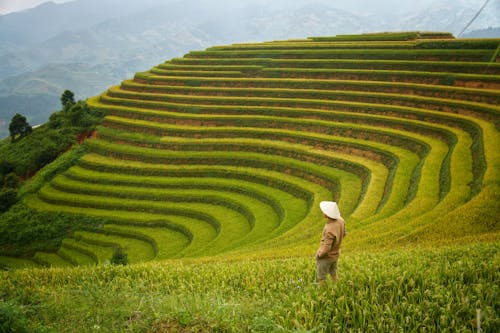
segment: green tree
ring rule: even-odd
[[[0,190],[0,213],[2,213],[6,211],[15,203],[16,203],[17,197],[17,192],[15,189],[9,188],[4,188]]]
[[[28,123],[26,117],[23,116],[19,114],[17,114],[13,116],[9,125],[9,130],[12,142],[13,141],[15,141],[16,137],[17,137],[21,138],[31,133],[32,132],[32,128]]]
[[[4,177],[3,184],[4,187],[7,188],[15,189],[18,188],[21,182],[20,177],[18,176],[13,172],[11,172]]]
[[[38,153],[36,156],[36,164],[37,170],[56,159],[60,152],[60,147],[53,141],[46,137],[40,141],[40,147]]]
[[[74,93],[73,92],[69,90],[65,90],[60,99],[63,107],[66,108],[74,104],[75,104],[74,95]]]
[[[124,251],[122,247],[116,247],[114,251],[113,255],[110,261],[112,263],[110,264],[119,265],[127,265],[128,261],[128,256],[126,252]]]

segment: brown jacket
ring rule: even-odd
[[[342,241],[346,234],[345,225],[345,221],[341,218],[335,220],[329,219],[325,225],[323,229],[321,242],[318,250],[316,254],[317,258],[327,258],[333,261],[337,260],[340,255],[340,249]]]

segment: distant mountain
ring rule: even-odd
[[[464,38],[500,38],[500,27],[492,28],[491,26],[490,28],[471,31],[463,35]]]
[[[404,17],[399,23],[403,30],[419,30],[442,31],[452,32],[457,36],[474,16],[484,2],[475,0],[445,0],[443,1],[437,1],[426,9]],[[496,26],[500,25],[500,1],[492,1],[468,29],[471,30],[485,28],[492,26]]]
[[[200,50],[209,46],[237,42],[298,38],[313,36],[380,31],[425,30],[460,32],[482,4],[484,0],[444,0],[428,2],[431,6],[404,14],[397,1],[383,1],[384,5],[393,4],[394,9],[388,15],[381,15],[379,11],[374,11],[375,5],[366,5],[364,10],[353,12],[337,8],[343,5],[352,9],[358,1],[341,0],[334,2],[323,0],[270,1],[258,0],[242,0],[223,3],[215,0],[150,0],[134,1],[112,0],[79,0],[62,4],[48,3],[26,11],[0,16],[0,121],[6,122],[17,112],[25,109],[25,103],[15,104],[23,100],[20,96],[40,99],[39,105],[44,102],[43,95],[54,97],[60,95],[64,89],[71,89],[81,98],[98,94],[107,87],[173,57],[179,57],[191,50]],[[497,1],[493,1],[470,29],[477,29],[500,26],[500,9]],[[46,119],[50,113],[41,109],[30,113],[45,113],[38,119]],[[5,132],[5,127],[0,126],[0,135]]]

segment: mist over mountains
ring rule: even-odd
[[[8,121],[17,112],[23,113],[33,125],[44,122],[51,113],[59,107],[59,95],[66,89],[74,91],[78,99],[101,93],[106,88],[168,59],[181,56],[191,50],[200,50],[210,46],[238,42],[301,38],[312,36],[384,31],[420,30],[447,31],[458,34],[483,4],[484,0],[446,0],[436,1],[424,0],[417,2],[387,0],[372,2],[357,0],[322,1],[306,0],[287,1],[283,0],[248,0],[224,2],[213,0],[144,0],[140,1],[106,0],[79,0],[62,4],[46,3],[32,9],[0,16],[0,136],[6,136]],[[484,29],[497,37],[500,23],[500,0],[492,0],[468,31]]]

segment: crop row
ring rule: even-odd
[[[465,126],[458,117],[436,113],[385,106],[369,105],[360,103],[344,104],[350,112],[342,112],[311,109],[243,107],[211,106],[198,105],[194,106],[169,103],[161,103],[169,106],[169,110],[174,110],[180,113],[103,105],[92,101],[93,107],[104,108],[111,114],[107,118],[107,123],[115,119],[113,115],[137,119],[157,121],[156,132],[161,133],[182,133],[182,128],[177,132],[176,127],[180,125],[196,125],[203,124],[203,127],[194,127],[189,129],[194,137],[202,137],[204,131],[221,131],[217,129],[202,129],[207,126],[224,127],[225,136],[229,136],[235,131],[239,132],[266,128],[285,129],[329,134],[349,137],[360,139],[369,137],[371,141],[390,142],[397,146],[409,148],[420,153],[425,152],[425,146],[405,135],[392,135],[386,130],[382,130],[378,127],[402,130],[413,133],[420,133],[450,141],[448,134],[424,122],[453,124],[457,127],[466,129],[468,123],[464,120]],[[196,114],[203,111],[208,113],[215,109],[220,113],[234,110],[235,114],[255,114],[251,117],[227,115],[218,115],[204,116]],[[272,111],[273,116],[257,116],[260,112],[269,113]],[[155,126],[149,125],[150,130],[154,132]],[[166,124],[172,122],[175,126]],[[129,103],[125,99],[122,103]]]
[[[48,203],[54,204],[69,205],[78,207],[89,208],[98,207],[101,209],[111,210],[134,211],[166,215],[176,215],[194,218],[204,221],[214,229],[218,233],[221,229],[220,223],[215,217],[210,214],[191,209],[181,209],[180,205],[169,204],[165,204],[154,202],[146,202],[146,200],[122,200],[111,198],[77,195],[68,196],[64,193],[48,187],[44,187],[38,194],[39,198]],[[197,203],[203,202],[203,198],[199,198]]]
[[[448,38],[452,39],[453,37],[452,33],[434,32],[425,32],[413,31],[411,32],[392,32],[374,33],[354,34],[356,35],[348,34],[342,34],[334,36],[326,37],[310,37],[309,40],[316,41],[382,41],[386,41],[403,40],[401,41],[429,38],[435,38],[444,39]]]
[[[209,190],[183,188],[172,190],[167,190],[156,188],[117,185],[89,184],[85,182],[70,180],[66,178],[59,177],[52,182],[51,186],[56,189],[69,195],[78,194],[84,194],[99,197],[119,198],[140,200],[144,200],[146,205],[151,201],[176,202],[199,202],[203,203],[223,206],[239,213],[247,219],[251,225],[251,229],[245,238],[247,242],[250,239],[257,241],[265,238],[279,228],[282,230],[294,225],[288,222],[286,228],[281,228],[283,223],[272,207],[265,204],[259,200],[252,197],[240,194]],[[278,200],[288,198],[288,196],[275,199]],[[206,200],[196,200],[198,196]],[[224,221],[221,221],[222,228],[224,228]]]
[[[489,50],[473,49],[475,50],[459,49],[450,50],[442,49],[416,49],[412,50],[400,49],[383,49],[379,50],[373,49],[347,49],[321,50],[302,50],[253,50],[223,51],[192,51],[184,56],[187,58],[267,58],[290,59],[380,59],[406,60],[471,61],[480,62],[489,62],[495,50]]]
[[[46,267],[61,267],[72,266],[72,263],[68,261],[57,254],[55,253],[42,252],[41,251],[37,252],[36,252],[32,259],[35,263],[41,266]]]
[[[139,237],[143,237],[151,239],[157,247],[157,251],[155,259],[173,258],[182,256],[182,251],[188,248],[190,243],[186,238],[181,236],[177,233],[166,228],[158,227],[147,227],[143,225],[139,226],[118,225],[114,224],[108,224],[103,226],[103,230],[106,232],[118,232],[128,234]]]
[[[242,187],[255,187],[259,188],[263,186],[267,189],[266,195],[281,203],[284,209],[283,222],[273,234],[289,229],[294,226],[306,216],[312,204],[313,196],[324,197],[330,197],[331,194],[314,183],[310,183],[303,179],[267,170],[244,168],[245,167],[215,166],[211,167],[174,165],[143,163],[132,161],[115,160],[91,154],[84,158],[79,167],[69,170],[78,174],[84,173],[83,180],[93,177],[97,179],[99,184],[109,177],[109,181],[119,184],[122,182],[129,183],[136,177],[138,182],[144,182],[145,186],[155,180],[162,184],[176,178],[179,185],[188,182],[188,185],[197,181],[201,184],[216,182],[233,186],[237,184]],[[345,182],[346,186],[352,186],[353,192],[345,194],[345,212],[352,211],[355,200],[356,190],[359,186],[359,180],[353,179],[355,183]],[[293,188],[298,193],[290,194]],[[295,194],[306,197],[299,198]]]
[[[381,155],[378,163],[382,163],[389,174],[388,178],[377,187],[385,188],[388,196],[392,187],[392,180],[399,160],[391,153],[380,150],[368,151],[365,147],[365,153],[354,151],[364,149],[356,148],[353,144],[350,150],[338,149],[331,147],[327,150],[335,151],[335,159],[328,155],[322,150],[315,148],[314,152],[302,142],[301,144],[278,144],[278,141],[261,140],[261,139],[245,139],[229,140],[207,139],[202,142],[198,140],[187,140],[165,141],[159,144],[154,144],[153,148],[163,150],[173,151],[196,152],[212,151],[213,152],[245,152],[269,155],[270,156],[280,156],[318,165],[330,166],[331,165],[343,170],[350,170],[364,180],[367,187],[367,180],[376,181],[380,176],[375,175],[382,171],[374,173],[375,167],[373,162],[367,163],[362,161],[367,158],[371,159],[371,156]],[[132,144],[144,147],[144,142],[124,141],[120,139],[123,144]],[[368,179],[368,173],[363,169],[363,165],[372,170],[372,176]],[[350,163],[345,161],[348,155],[350,158]],[[110,137],[111,141],[118,139],[117,137]]]
[[[77,242],[72,238],[70,239],[66,238],[62,240],[61,248],[71,249],[80,253],[92,259],[92,261],[96,264],[102,263],[101,262],[101,261],[95,252],[90,249],[86,246],[83,246]]]
[[[303,91],[294,91],[272,90],[268,89],[261,91],[239,89],[235,91],[226,88],[223,95],[221,90],[218,90],[219,95],[177,95],[135,92],[123,90],[118,87],[114,87],[109,89],[101,99],[105,100],[107,96],[122,99],[134,100],[134,104],[140,101],[156,101],[183,104],[204,104],[254,106],[269,106],[301,108],[310,108],[331,109],[337,107],[339,101],[346,101],[360,103],[402,106],[462,114],[468,114],[494,122],[500,127],[500,106],[456,100],[398,94],[349,91],[317,91],[313,90]]]
[[[500,64],[495,63],[477,62],[462,62],[428,61],[392,60],[379,60],[313,59],[269,59],[265,58],[253,59],[240,59],[239,63],[227,64],[223,64],[225,59],[214,59],[210,58],[206,59],[181,58],[170,61],[153,68],[150,72],[162,74],[158,69],[173,71],[182,71],[195,74],[200,73],[205,71],[209,72],[218,67],[223,68],[241,68],[242,71],[258,73],[259,70],[277,68],[285,68],[334,69],[350,69],[379,70],[407,71],[422,72],[437,72],[479,74],[489,74],[496,75],[500,74]]]
[[[152,214],[158,216],[155,218],[160,219],[164,216],[168,218],[172,216],[195,218],[204,222],[212,227],[218,234],[215,238],[211,238],[202,237],[203,231],[194,225],[189,225],[188,228],[195,238],[199,238],[198,243],[202,242],[205,248],[210,247],[210,251],[217,252],[235,245],[239,243],[251,230],[248,220],[239,213],[223,206],[217,206],[201,202],[193,203],[162,203],[151,201],[142,200],[124,199],[76,194],[69,196],[64,192],[60,192],[49,188],[44,188],[38,194],[39,198],[45,202],[55,205],[60,208],[64,206],[72,208],[83,208],[87,210],[97,209],[101,211],[106,210],[111,210],[114,216],[119,215],[115,212],[131,212]],[[79,209],[70,209],[76,212]]]
[[[499,76],[455,73],[427,72],[402,71],[382,70],[359,70],[341,69],[335,70],[321,69],[269,68],[262,71],[261,80],[283,80],[292,79],[297,80],[322,81],[326,80],[333,81],[355,81],[399,82],[409,84],[437,85],[439,88],[454,87],[465,87],[496,90],[500,85],[500,81]],[[185,85],[190,86],[199,86],[204,80],[210,78],[182,76],[165,76],[153,75],[150,73],[137,73],[134,80],[154,85],[169,85],[174,84],[180,80],[184,80]]]
[[[440,167],[442,168],[437,168],[442,170],[441,173],[442,174],[449,172],[449,170],[447,171],[446,172],[447,168],[445,167]],[[446,159],[449,159],[450,153],[450,149],[447,150],[448,152],[449,153],[445,154],[446,155]],[[452,139],[451,144],[453,141]],[[442,190],[441,192],[443,192]],[[443,196],[442,194],[441,196]],[[439,184],[439,181],[438,182]]]
[[[322,123],[318,121],[311,121],[308,123],[302,121],[286,119],[279,123],[275,123],[275,121],[267,118],[266,124],[259,127],[265,128],[275,127],[272,134],[259,129],[237,128],[224,128],[222,123],[213,128],[186,128],[155,123],[148,123],[144,121],[131,121],[129,125],[121,119],[118,127],[127,128],[134,131],[137,126],[142,126],[146,131],[155,132],[161,135],[189,136],[206,137],[203,133],[206,132],[209,137],[248,136],[253,137],[260,135],[264,135],[270,138],[293,138],[298,135],[288,131],[283,131],[283,135],[279,135],[281,128],[292,128],[296,130],[351,137],[359,139],[365,137],[375,141],[388,142],[397,146],[419,152],[423,157],[426,153],[426,145],[414,140],[400,133],[395,135],[388,132],[373,128],[360,128],[359,124],[364,124],[358,122],[358,126],[355,130],[348,124],[333,124],[329,122]],[[427,125],[420,130],[428,136],[429,131],[435,136],[440,137],[450,144],[454,142],[453,136],[450,136],[446,131],[438,130]],[[414,131],[422,124],[412,121],[407,121],[403,124]],[[310,136],[301,133],[297,141],[306,140],[311,140]],[[108,117],[107,122],[109,127],[110,122],[116,124],[118,119],[114,117]],[[397,122],[389,125],[386,127],[396,128],[399,126]],[[255,126],[256,117],[253,117],[251,126]],[[285,124],[289,121],[295,124],[289,126]],[[224,124],[231,125],[227,120]],[[243,126],[239,122],[237,126]],[[314,144],[321,143],[321,140]]]
[[[114,242],[111,246],[107,241],[106,246],[100,245],[85,238],[80,235],[76,237],[68,237],[62,240],[61,248],[69,248],[73,250],[83,254],[91,257],[95,264],[101,264],[108,263],[112,257],[114,249],[118,247]]]
[[[362,179],[349,173],[336,168],[325,167],[306,162],[279,156],[267,156],[262,154],[233,152],[234,153],[220,152],[194,152],[187,155],[185,153],[162,151],[154,149],[131,147],[93,140],[89,142],[91,151],[112,157],[117,157],[121,159],[137,161],[146,161],[150,163],[166,163],[178,165],[188,165],[199,166],[206,165],[252,167],[259,169],[273,170],[299,177],[329,189],[334,197],[341,193],[341,188],[351,188],[350,197],[345,206],[355,207],[360,200],[362,188],[366,188],[369,180],[369,171],[363,167],[352,162],[340,160],[341,166],[353,172],[360,172],[364,179],[365,186],[361,186]]]
[[[393,40],[388,40],[383,42],[366,40],[352,41],[345,40],[316,37],[312,37],[309,41],[305,40],[297,41],[283,41],[260,43],[251,43],[235,44],[224,46],[217,46],[208,48],[207,51],[218,50],[260,50],[273,49],[277,50],[286,49],[335,49],[339,48],[348,49],[413,49],[411,48],[421,49],[496,49],[499,43],[499,39],[482,39],[478,38],[470,39],[425,40],[403,40],[399,41]]]
[[[89,265],[93,265],[97,263],[90,257],[88,255],[78,251],[72,248],[69,248],[61,245],[57,252],[57,255],[62,258],[66,261],[70,263],[74,266]]]
[[[475,178],[474,186],[477,190],[480,186],[482,174],[484,173],[485,158],[484,156],[481,129],[475,124],[476,120],[465,119],[440,112],[432,112],[419,109],[406,109],[381,105],[379,106],[354,103],[350,104],[344,104],[351,109],[355,106],[360,112],[369,112],[377,114],[390,114],[396,111],[395,115],[410,119],[415,117],[421,121],[441,123],[455,126],[462,129],[471,134],[474,139],[473,151],[475,167],[474,168]],[[246,126],[261,127],[287,128],[288,124],[296,128],[309,131],[318,131],[328,133],[332,133],[332,124],[321,124],[317,121],[310,122],[305,129],[306,121],[294,119],[278,120],[266,116],[265,124],[260,125],[258,121],[261,117],[252,117],[251,120],[245,120]],[[388,127],[395,128],[394,127],[413,132],[429,134],[430,126],[407,121],[403,122],[389,119],[380,119],[370,119],[371,123]],[[230,123],[228,116],[222,118],[213,116],[209,118],[204,118],[203,124],[206,126],[220,126],[229,125],[244,126],[241,119],[237,122]],[[339,116],[337,112],[329,116],[338,121],[343,119],[359,124],[363,117],[358,114],[345,116]],[[434,130],[430,132],[432,136],[440,137],[451,145],[454,141],[446,132]],[[151,118],[157,120],[164,117],[171,120],[172,118],[177,116],[170,113],[156,113],[153,117],[153,112],[151,112]],[[370,132],[372,140],[381,134],[379,130],[373,131]],[[287,109],[286,112],[283,110],[278,110],[282,113],[290,113],[297,112],[297,109]],[[121,113],[124,115],[136,117],[140,114],[146,114],[142,111],[135,114]],[[196,105],[197,112],[206,109],[211,109],[204,106]],[[256,113],[256,108],[246,108],[249,112]],[[354,129],[348,129],[347,131],[352,136]],[[156,124],[157,133],[162,126]],[[217,108],[218,112],[223,111],[223,106]],[[184,107],[184,111],[190,111],[189,107]],[[115,111],[108,107],[112,115]],[[382,109],[386,112],[381,112],[376,109]],[[312,110],[308,110],[310,118]],[[244,109],[242,106],[235,109]],[[353,118],[359,118],[354,122]],[[313,130],[315,126],[319,130]],[[177,120],[175,124],[180,124]],[[318,126],[322,126],[320,131]],[[339,132],[338,128],[334,129]],[[216,123],[213,119],[217,119]],[[358,134],[357,138],[361,138]]]
[[[2,255],[1,257],[0,255],[0,271],[3,270],[19,269],[24,268],[33,268],[38,267],[38,264],[34,261],[30,259],[26,258],[14,257],[6,256]]]
[[[433,167],[437,170],[435,171],[438,171],[436,177],[431,181],[434,182],[438,185],[437,187],[439,188],[439,182],[440,174],[442,175],[442,172],[439,172],[440,168],[441,170],[441,162],[438,162],[440,163],[436,165],[438,166],[437,168]],[[449,154],[450,149],[448,149],[449,148],[445,146],[447,149],[444,151],[445,153],[441,156],[447,156],[444,158],[448,158],[448,154],[446,152],[448,152]],[[378,185],[377,186],[381,188],[383,186]],[[426,188],[426,186],[423,187]],[[439,193],[439,192],[440,191],[436,192]],[[151,159],[150,157],[149,159]],[[439,197],[439,195],[437,196]],[[370,197],[372,197],[371,195]],[[439,200],[439,198],[437,199]],[[352,160],[352,157],[351,158]],[[424,183],[425,185],[425,182]]]
[[[100,138],[125,144],[160,149],[169,149],[189,151],[216,150],[247,151],[280,155],[284,152],[277,152],[269,140],[276,142],[298,143],[319,149],[331,151],[348,156],[358,156],[371,159],[385,165],[389,173],[385,187],[384,196],[379,203],[378,211],[382,208],[390,196],[392,205],[402,207],[408,191],[413,191],[414,187],[408,185],[412,172],[417,172],[416,167],[418,157],[404,149],[391,146],[387,144],[374,143],[369,141],[363,142],[352,139],[323,135],[281,130],[275,130],[271,131],[242,128],[238,136],[231,140],[212,140],[216,136],[214,131],[201,142],[190,140],[181,142],[173,137],[166,138],[154,137],[150,135],[132,135],[128,132],[112,131],[108,128],[100,129]],[[182,134],[182,128],[178,128],[179,132],[174,134],[176,138],[184,136],[188,138],[192,137],[188,129]],[[132,127],[127,131],[138,131],[133,126],[140,126],[140,122],[136,124],[131,120],[124,119],[125,122],[129,122]],[[224,128],[215,129],[221,133],[220,137],[224,137]],[[393,188],[396,188],[396,194],[393,193]],[[297,152],[300,148],[292,148]],[[267,140],[262,140],[263,136]],[[400,185],[402,189],[397,189]],[[245,137],[253,140],[244,139]]]
[[[131,186],[138,188],[158,189],[169,190],[187,189],[194,190],[207,190],[234,193],[247,196],[257,200],[271,207],[281,222],[285,215],[284,201],[278,200],[285,192],[281,192],[281,195],[271,195],[276,191],[269,187],[259,186],[255,183],[244,183],[241,181],[230,181],[224,178],[212,178],[204,179],[200,177],[185,178],[147,177],[136,175],[132,177],[127,175],[112,173],[99,173],[86,171],[80,168],[76,167],[69,170],[65,173],[65,177],[75,181],[84,182],[88,184],[110,185]]]
[[[141,177],[152,177],[161,181],[158,177],[181,178],[218,178],[239,181],[244,181],[276,189],[288,193],[292,196],[306,202],[309,208],[313,199],[313,193],[309,190],[314,187],[313,184],[291,177],[284,179],[280,174],[269,171],[254,169],[224,167],[182,166],[172,166],[161,164],[156,164],[117,160],[108,158],[93,154],[88,154],[79,161],[78,167],[85,171],[94,173],[99,172],[114,173],[113,179],[121,177],[127,178],[132,176],[140,178]],[[79,169],[71,168],[69,175],[74,173]]]
[[[244,137],[249,134],[257,138],[265,137],[269,139],[278,140],[283,140],[288,142],[295,141],[294,136],[297,142],[305,143],[310,142],[310,146],[315,147],[325,144],[332,140],[342,140],[349,145],[350,140],[322,135],[281,130],[273,130],[268,132],[263,129],[252,131],[247,128],[242,128],[238,133],[238,137]],[[368,142],[364,142],[365,147],[359,142],[354,145],[361,149],[367,149],[373,153],[366,155],[373,159],[377,150],[380,151],[394,151],[394,154],[398,154],[398,161],[407,167],[403,158],[404,154],[399,151],[389,148],[382,144],[376,144]],[[412,177],[413,181],[411,185],[407,188],[409,197],[418,185],[418,180],[421,170],[422,165],[415,167],[414,173]],[[428,146],[421,157],[421,161],[426,157],[428,150],[433,151],[433,147],[436,143],[430,138],[422,137],[414,140],[423,142]],[[390,171],[389,178],[386,185],[386,188],[393,186],[392,177],[396,167],[390,164],[395,162],[390,157],[386,162],[387,167]],[[447,184],[450,175],[446,173],[450,170],[443,167],[443,171],[437,181],[439,184]],[[146,122],[135,122],[132,120],[123,119],[122,122],[130,123],[131,128],[128,130],[133,130],[139,126],[143,125]],[[130,140],[123,136],[113,136],[109,139],[124,142]],[[356,150],[350,150],[346,151],[344,147],[343,149],[334,149],[334,151],[347,153],[352,157]],[[228,131],[223,128],[214,128],[212,132],[218,130],[221,134],[221,138]],[[138,145],[149,145],[147,140],[138,138]],[[177,134],[183,129],[181,127],[177,127],[173,129],[176,131],[175,136],[184,136],[181,134]],[[397,195],[401,198],[406,197],[405,193],[406,189],[402,192],[398,190]],[[454,144],[455,140],[452,134],[449,139],[452,140],[449,144]],[[247,142],[238,138],[238,142],[243,145]],[[445,153],[445,162],[449,160],[450,155]],[[200,134],[201,130],[193,128],[192,130]],[[447,147],[447,151],[450,152],[453,146]],[[170,142],[171,138],[166,138],[165,142]],[[444,185],[441,191],[446,191],[446,187]],[[185,133],[189,133],[190,129],[185,129]],[[402,180],[398,177],[397,181],[398,183]],[[210,132],[208,127],[205,131]],[[150,126],[155,126],[152,122]],[[104,136],[106,136],[106,131],[104,131]],[[175,145],[175,140],[171,143]],[[342,148],[342,143],[338,146]],[[386,192],[386,197],[390,194]],[[193,136],[188,134],[187,137]],[[152,145],[156,145],[153,141]],[[213,137],[211,135],[207,137]]]
[[[474,139],[474,144],[472,148],[476,165],[475,171],[479,176],[483,171],[485,163],[485,159],[483,151],[483,129],[477,124],[481,120],[463,116],[457,117],[452,114],[441,112],[433,112],[421,109],[413,108],[404,108],[393,106],[352,102],[348,103],[336,101],[332,101],[338,108],[340,106],[350,112],[388,115],[410,119],[416,118],[422,121],[434,123],[451,125],[462,129],[470,134]],[[273,115],[293,116],[295,119],[301,113],[308,117],[314,116],[326,120],[345,121],[345,120],[359,124],[359,114],[346,116],[347,115],[340,115],[336,112],[329,115],[329,112],[321,111],[310,109],[272,108]],[[155,107],[162,105],[168,106],[168,110],[173,110],[185,112],[194,112],[199,113],[203,111],[208,112],[215,109],[220,113],[232,110],[238,114],[245,112],[256,114],[260,111],[268,114],[271,109],[263,108],[238,106],[233,108],[231,107],[219,106],[215,108],[203,105],[190,106],[186,105],[169,103],[154,103]],[[412,132],[417,132],[424,133],[429,131],[418,128],[418,126],[399,123],[378,117],[377,119],[370,119],[371,122],[380,126],[397,127]],[[217,124],[213,119],[217,119],[221,122],[218,126],[230,125],[229,118],[219,117],[212,116],[209,121],[206,117],[203,124]],[[151,117],[157,119],[167,117],[170,119],[178,118],[177,115],[170,113],[155,113],[151,112]],[[497,120],[499,119],[495,115],[497,108],[492,106],[490,108],[491,114],[487,117],[492,117]],[[304,125],[302,120],[287,120],[288,123],[295,122],[294,126],[299,126]],[[257,123],[258,117],[252,117],[253,121],[248,123],[248,126],[261,126]],[[435,132],[430,135],[442,137],[446,139],[447,135],[440,135]],[[269,127],[271,118],[267,118],[265,127]],[[133,117],[146,112],[142,111],[141,112],[128,115]],[[117,110],[109,106],[107,107],[113,113]],[[282,128],[285,124],[281,122],[277,127]],[[236,125],[241,126],[241,119]],[[121,101],[122,103],[129,104],[130,102]],[[192,118],[195,124],[197,122]]]
[[[239,194],[208,190],[184,188],[173,189],[155,188],[110,184],[112,185],[96,184],[92,184],[69,179],[61,176],[55,179],[51,182],[51,186],[56,189],[63,192],[117,198],[133,199],[149,201],[176,202],[180,203],[185,202],[203,202],[226,207],[238,212],[248,220],[252,229],[254,228],[256,217],[254,212],[264,211],[266,208],[260,200],[254,199],[250,196],[246,196]],[[268,216],[269,222],[279,218],[276,214],[274,217]],[[242,197],[247,198],[244,200],[235,200]],[[251,202],[256,207],[248,207]]]
[[[254,91],[257,95],[269,90],[288,92],[315,91],[320,93],[324,91],[361,91],[377,93],[390,93],[404,95],[414,95],[476,102],[496,105],[500,103],[500,99],[496,91],[458,87],[439,86],[407,83],[381,82],[350,80],[323,80],[277,79],[247,78],[238,79],[224,78],[198,78],[196,86],[192,79],[180,78],[172,78],[172,80],[161,85],[151,85],[142,83],[138,80],[126,80],[121,83],[120,87],[125,90],[155,93],[162,93],[204,95],[210,95],[227,94],[231,91],[237,92],[250,90]]]
[[[147,235],[140,232],[127,230],[128,229],[111,228],[107,225],[105,229],[101,228],[85,230],[89,234],[97,234],[101,235],[110,236],[108,235],[118,236],[122,238],[126,238],[138,240],[148,244],[152,248],[154,253],[154,257],[158,256],[159,250],[159,246],[155,239]],[[123,244],[119,244],[120,247],[124,248],[126,247],[121,245]],[[75,236],[78,237],[78,235],[76,232]]]
[[[262,70],[262,76],[272,78],[298,78],[321,79],[356,80],[386,81],[451,86],[468,87],[486,89],[498,89],[500,86],[500,75],[494,75],[469,74],[455,73],[433,72],[400,71],[384,70],[378,70],[322,69],[272,68],[267,68]],[[155,76],[152,82],[158,79]]]
[[[335,164],[335,169],[325,166],[320,166],[309,162],[295,159],[291,157],[273,156],[269,156],[264,154],[235,152],[192,152],[189,155],[181,152],[169,151],[161,151],[156,149],[125,146],[108,142],[103,142],[94,140],[88,144],[91,151],[113,157],[157,163],[163,163],[187,165],[219,165],[248,166],[273,170],[289,173],[295,176],[303,177],[308,180],[316,183],[329,189],[334,193],[340,190],[336,188],[337,182],[333,181],[338,177],[335,170],[349,170],[349,173],[355,173],[363,182],[365,189],[370,179],[370,174],[369,170],[359,164],[344,160],[337,159],[338,164]],[[290,154],[295,154],[292,150]]]
[[[74,237],[90,245],[107,248],[114,252],[117,249],[122,249],[127,255],[127,261],[132,264],[153,259],[154,257],[154,250],[149,242],[137,237],[130,237],[130,235],[121,236],[119,232],[115,233],[111,232],[107,234],[101,230],[96,230],[90,231],[80,230],[74,232]],[[100,259],[104,261],[112,259],[110,255],[109,257]]]
[[[184,71],[180,70],[178,71],[168,70],[170,71],[160,69],[152,68],[149,72],[159,75],[182,76],[210,77],[241,77],[242,73],[239,71],[218,71],[188,70]]]

